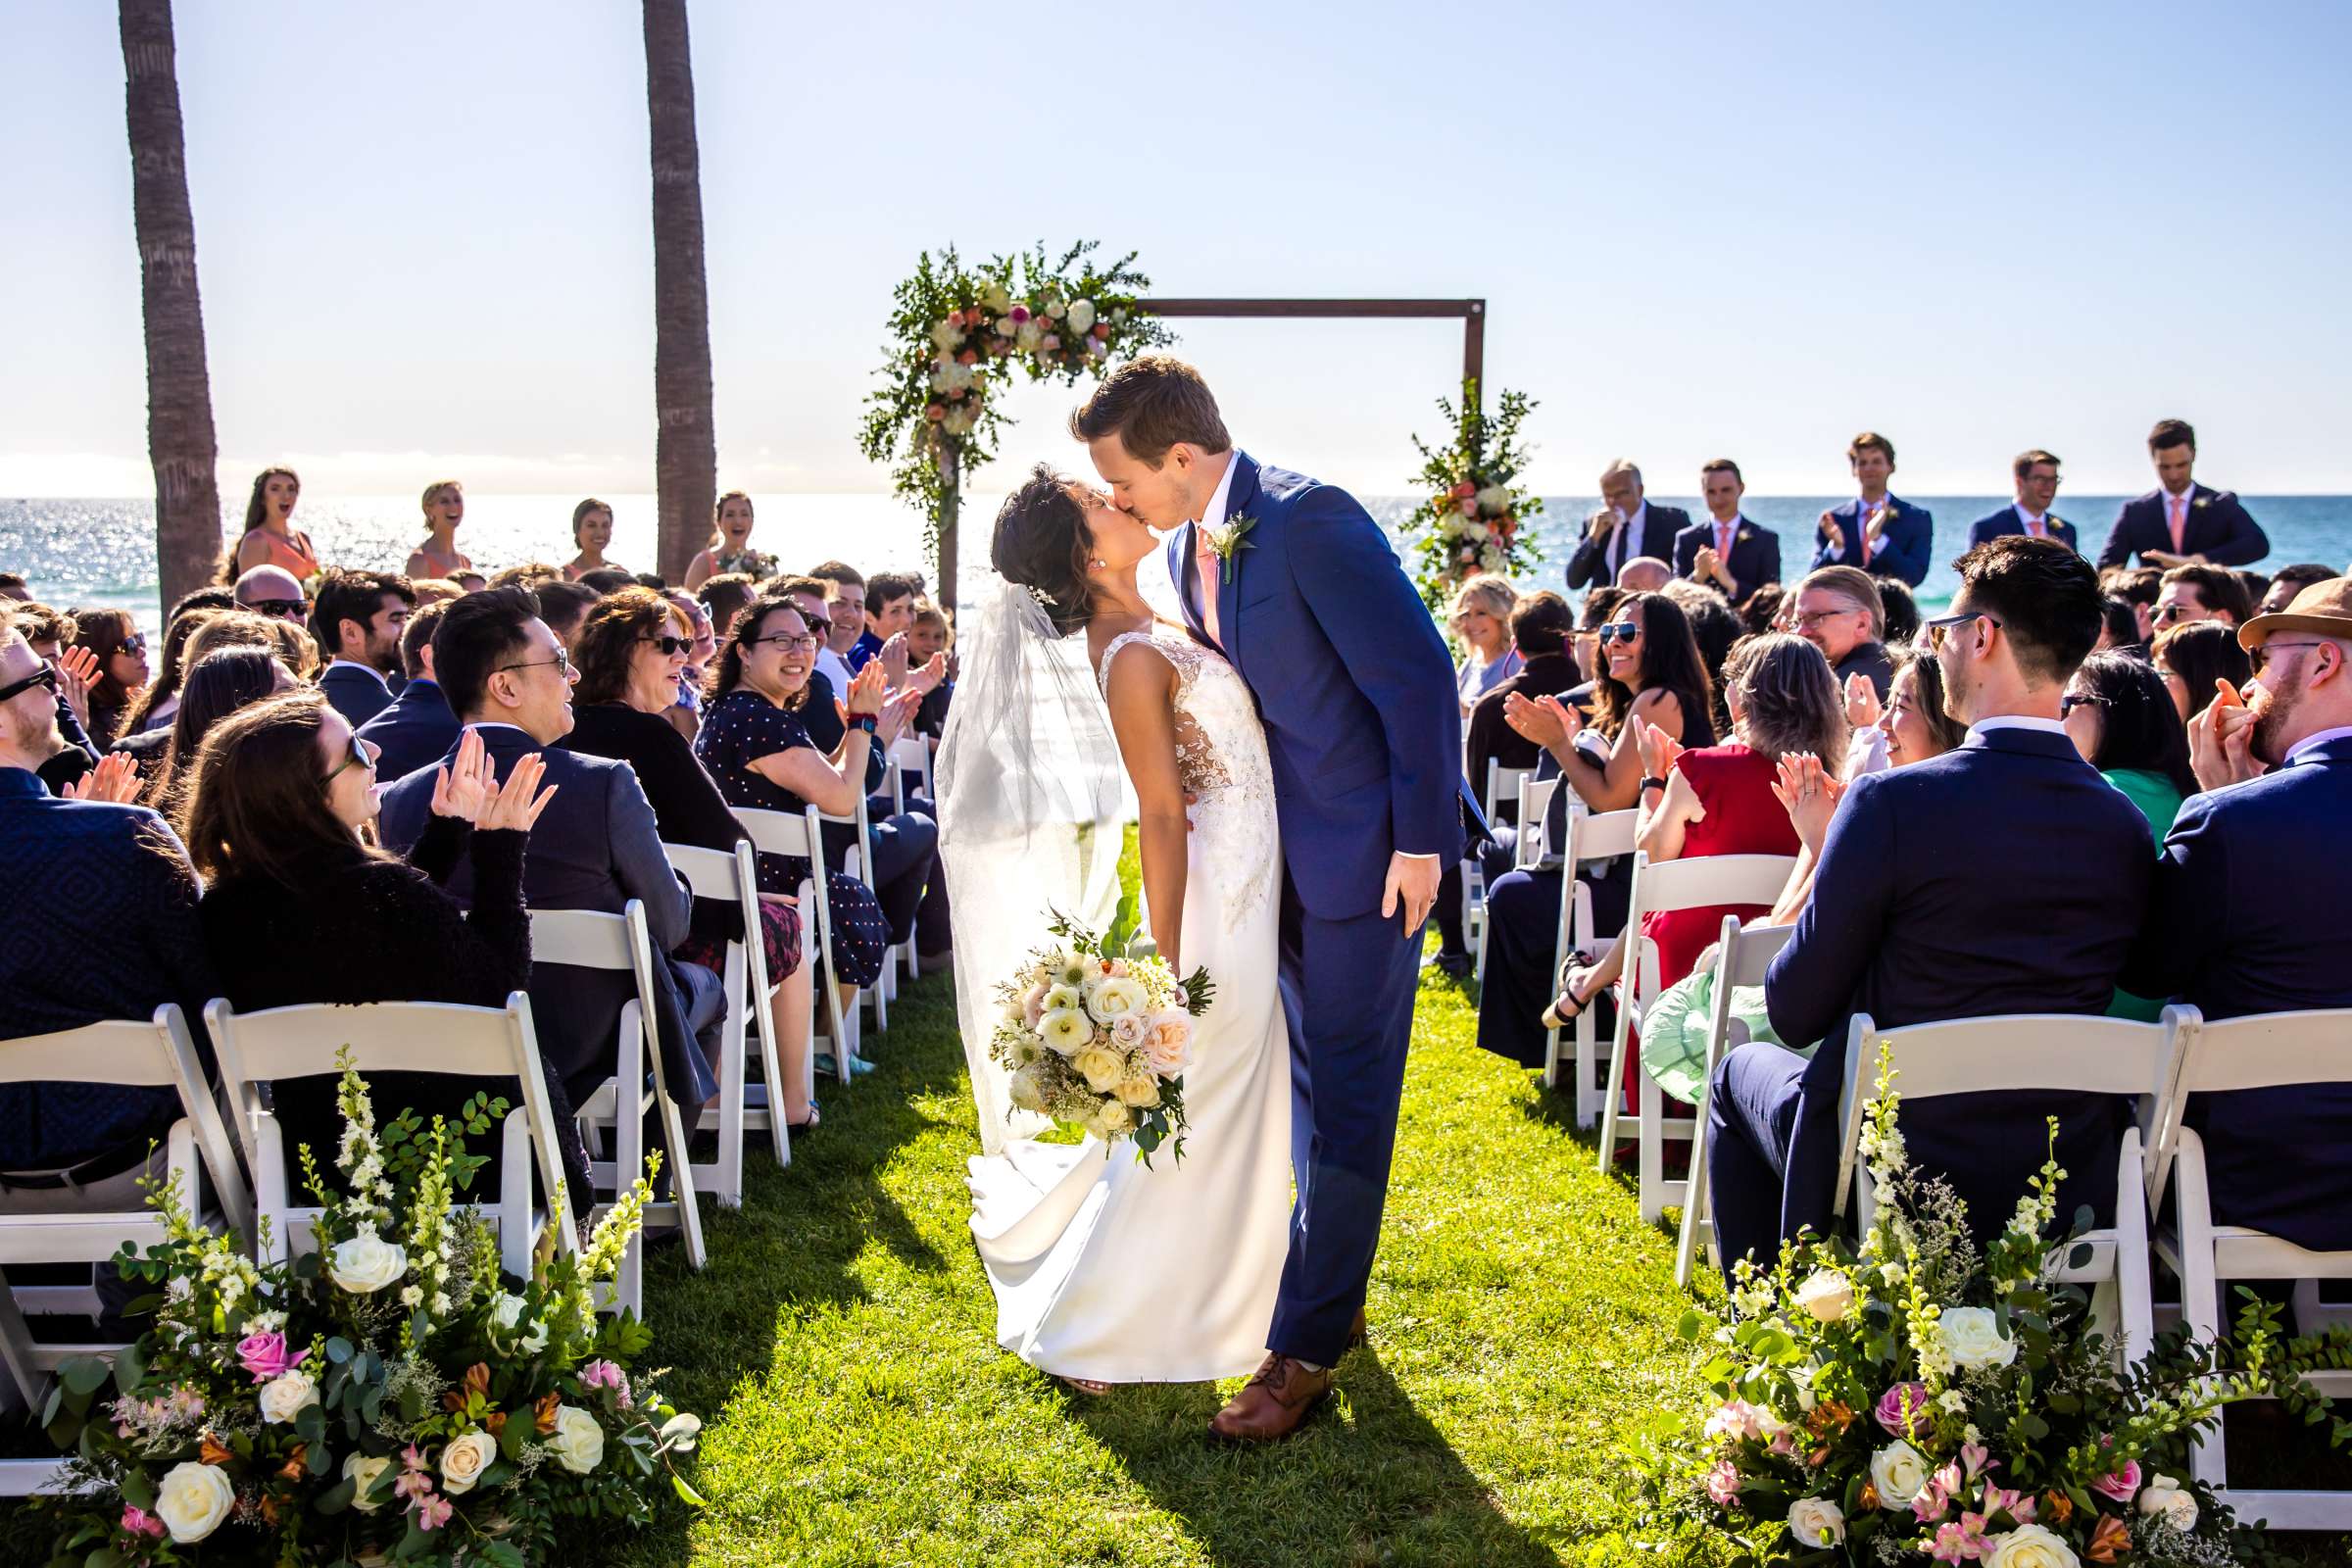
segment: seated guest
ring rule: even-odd
[[[1879,592],[1883,607],[1884,642],[1890,647],[1916,640],[1921,623],[1917,603],[1910,587],[1895,579],[1884,576],[1874,576],[1873,581]]]
[[[711,625],[714,643],[732,624],[734,618],[759,593],[759,586],[748,573],[732,572],[715,575],[705,582],[695,594]]]
[[[1750,635],[1762,635],[1768,632],[1787,630],[1782,613],[1787,607],[1788,596],[1784,586],[1777,583],[1766,583],[1736,608],[1745,632]]]
[[[2191,563],[2167,569],[2163,574],[2150,622],[2157,632],[2202,620],[2216,620],[2234,629],[2252,617],[2252,599],[2235,573],[2226,568]]]
[[[1631,591],[1655,591],[1657,584],[1621,584],[1622,574],[1631,563],[1642,557],[1660,563],[1672,557],[1679,532],[1690,525],[1689,514],[1680,509],[1646,504],[1641,471],[1630,460],[1620,459],[1611,463],[1598,480],[1603,505],[1592,514],[1567,565],[1566,587],[1571,591],[1592,586],[1624,585]]]
[[[411,587],[416,596],[418,609],[437,603],[453,601],[464,596],[465,591],[453,578],[411,578]]]
[[[2223,685],[2237,690],[2251,675],[2251,664],[2233,629],[2215,620],[2179,625],[2157,635],[2151,651],[2151,661],[2164,680],[2184,722],[2192,720],[2210,705]]]
[[[2283,612],[2304,588],[2339,575],[2334,568],[2315,564],[2293,564],[2278,568],[2272,576],[2258,607],[2258,613],[2267,614]]]
[[[942,738],[954,688],[952,675],[954,633],[950,612],[927,600],[918,600],[908,630],[908,662],[918,668],[929,664],[935,659],[941,659],[943,670],[948,672],[937,686],[925,694],[912,723],[913,730],[935,742]]]
[[[463,594],[470,594],[482,591],[488,585],[487,580],[479,571],[465,569],[451,574],[450,580],[456,582]]]
[[[360,736],[375,750],[377,778],[387,785],[441,760],[458,742],[461,725],[433,672],[431,641],[449,602],[422,606],[407,622],[401,641],[401,657],[407,679],[394,703],[360,727]]]
[[[1513,645],[1509,623],[1520,597],[1507,579],[1484,572],[1465,580],[1454,593],[1447,623],[1464,644],[1465,654],[1455,672],[1458,708],[1465,720],[1480,699],[1519,672],[1523,662],[1520,651]]]
[[[20,633],[0,628],[0,856],[15,894],[0,920],[0,1039],[38,1036],[110,1019],[147,1020],[165,1003],[178,1004],[199,1033],[202,1006],[217,992],[197,921],[198,881],[177,837],[158,814],[139,807],[57,798],[39,780],[38,769],[64,748],[54,668],[36,657]],[[174,1090],[78,1084],[69,1080],[0,1085],[0,1213],[139,1207],[149,1151],[183,1111]]]
[[[1810,565],[1815,569],[1833,565],[1846,565],[1875,576],[1890,576],[1915,588],[1929,571],[1934,523],[1930,510],[1896,499],[1887,488],[1896,464],[1890,440],[1867,430],[1852,438],[1846,456],[1859,488],[1858,499],[1822,513],[1817,523],[1817,546]]]
[[[1657,590],[1683,610],[1697,645],[1702,665],[1716,691],[1718,729],[1728,722],[1721,710],[1721,672],[1732,647],[1746,633],[1738,612],[1718,590],[1693,582],[1674,578]]]
[[[887,572],[873,574],[866,580],[864,598],[865,628],[844,657],[853,673],[880,653],[891,639],[903,633],[911,617],[913,602],[918,593],[914,578],[906,574]]]
[[[2076,526],[2049,513],[2060,483],[2060,462],[2053,454],[2034,448],[2012,460],[2016,496],[2015,503],[1972,523],[1968,537],[1970,549],[1998,537],[2013,535],[2055,539],[2072,549],[2077,548]]]
[[[580,585],[588,588],[600,596],[608,595],[623,588],[642,586],[637,579],[637,574],[620,567],[591,569],[576,579]]]
[[[2101,598],[2102,630],[2094,651],[2098,653],[2124,653],[2145,661],[2147,653],[2137,634],[2137,622],[2132,606],[2118,594],[2106,593]]]
[[[1744,517],[1740,507],[1744,488],[1738,465],[1728,459],[1717,459],[1701,466],[1702,493],[1710,517],[1686,528],[1677,536],[1674,559],[1675,575],[1715,586],[1736,606],[1762,584],[1781,580],[1781,548],[1778,533]]]
[[[688,744],[663,716],[674,700],[677,676],[692,647],[685,616],[658,593],[632,585],[602,600],[581,625],[576,644],[580,681],[574,692],[574,725],[560,745],[568,750],[629,763],[651,806],[662,842],[731,853],[746,834]],[[772,1030],[786,1081],[768,1088],[785,1102],[787,1120],[795,1129],[808,1125],[814,1115],[806,1094],[805,1049],[809,1019],[809,976],[802,970],[802,913],[789,898],[762,895],[760,914],[768,979],[775,988]],[[723,976],[726,944],[744,937],[743,913],[736,904],[697,898],[680,954]]]
[[[19,603],[31,603],[34,599],[23,574],[13,572],[0,572],[0,598]]]
[[[1857,721],[1843,773],[1846,782],[1867,773],[1928,760],[1963,744],[1967,727],[1952,716],[1944,706],[1940,668],[1923,641],[1895,650],[1895,672],[1886,701],[1875,717],[1864,718],[1869,705],[1853,701],[1860,693],[1848,692],[1847,715]],[[1808,839],[1808,848],[1816,858],[1819,846]]]
[[[188,674],[184,694],[160,765],[146,787],[142,801],[176,821],[205,738],[221,718],[298,685],[291,673],[270,649],[235,646],[210,652]]]
[[[542,561],[529,561],[506,567],[493,574],[486,586],[495,587],[522,587],[534,591],[545,582],[564,580],[563,570],[559,565]],[[463,584],[466,574],[461,572],[452,574]]]
[[[1642,556],[1628,562],[1621,567],[1613,585],[1625,593],[1661,592],[1675,579],[1673,569],[1666,560],[1654,557]]]
[[[2216,705],[2190,728],[2197,777],[2205,790],[2184,804],[2161,851],[2150,911],[2124,974],[2125,984],[2145,995],[2178,998],[2216,1021],[2249,1014],[2352,1007],[2352,904],[2340,896],[2341,869],[2352,862],[2352,579],[2338,578],[2306,587],[2284,612],[2256,617],[2237,633],[2255,661],[2244,702]],[[2311,1250],[2352,1249],[2352,1087],[2332,1084],[2236,1092],[2200,1098],[2188,1112],[2204,1139],[2215,1224],[2255,1227]]]
[[[1614,611],[1626,596],[1625,591],[1612,587],[1596,587],[1587,592],[1582,602],[1578,626],[1571,639],[1571,647],[1580,682],[1591,683],[1605,673],[1605,661],[1601,653],[1600,628],[1611,623]]]
[[[2154,608],[2162,586],[2162,569],[2154,568],[2110,567],[2101,572],[2102,589],[2126,600],[2132,608],[2138,626],[2138,641],[2143,647],[2151,643],[2156,631],[2153,621]]]
[[[586,614],[599,601],[602,591],[583,582],[565,581],[540,585],[534,592],[541,618],[566,649],[570,647]]]
[[[2097,581],[2090,565],[2059,541],[2002,537],[1963,555],[1951,612],[1926,623],[1951,714],[1971,725],[1965,745],[1934,760],[1854,780],[1828,827],[1809,903],[1767,976],[1767,1008],[1780,1040],[1820,1045],[1810,1062],[1781,1047],[1757,1042],[1729,1052],[1714,1073],[1707,1128],[1712,1201],[1726,1268],[1743,1255],[1769,1261],[1783,1239],[1828,1229],[1838,1169],[1850,1019],[1865,1012],[1884,1028],[1998,1013],[2103,1013],[2142,915],[2154,864],[2145,818],[2082,760],[2058,718],[2064,687],[2097,637]],[[2059,1190],[2059,1211],[2109,1209],[2124,1110],[2112,1098],[1994,1092],[1919,1102],[1905,1109],[1904,1130],[1914,1166],[1949,1177],[1980,1242],[1997,1232],[2048,1150],[2044,1116],[2059,1117],[2058,1162],[2075,1176]]]
[[[2196,561],[2223,566],[2245,565],[2261,559],[2270,550],[2267,537],[2233,493],[2216,491],[2192,480],[2196,435],[2186,420],[2159,419],[2148,439],[2148,451],[2159,481],[2158,488],[2123,504],[2098,561],[2100,566],[2122,564],[2136,553],[2144,564],[2167,568]]]
[[[75,632],[74,646],[85,649],[96,662],[97,676],[89,687],[87,733],[92,743],[103,751],[121,734],[129,709],[149,680],[146,636],[138,631],[129,612],[119,610],[90,608],[72,612]]]
[[[822,577],[786,575],[769,585],[769,591],[784,593],[801,611],[808,627],[826,639],[818,648],[810,681],[810,697],[805,709],[811,711],[830,708],[837,711],[838,701],[854,676],[834,647],[839,639],[833,621],[850,619],[852,612],[844,603],[831,598],[838,585]],[[831,750],[812,729],[812,736],[828,754]],[[861,608],[853,612],[861,617]]]
[[[260,565],[247,570],[236,578],[232,591],[232,608],[308,626],[311,606],[301,582],[289,571],[276,565]]]
[[[180,818],[207,887],[200,910],[207,952],[228,1001],[241,1011],[312,1003],[437,1002],[497,1008],[531,980],[529,918],[521,895],[526,837],[553,794],[536,789],[541,764],[528,756],[499,784],[479,736],[470,736],[430,783],[429,817],[404,859],[371,848],[360,836],[376,818],[372,758],[346,721],[316,690],[287,693],[234,712],[218,723],[195,758]],[[321,1040],[315,1073],[273,1081],[272,1094],[292,1168],[296,1144],[308,1140],[323,1160],[330,1157],[326,1132],[338,1124],[333,1045]],[[370,1073],[379,1117],[404,1109],[454,1116],[481,1083],[418,1073]],[[472,862],[470,910],[443,890],[462,858]],[[584,1152],[569,1157],[575,1183],[585,1181]],[[558,1083],[559,1129],[573,1126]],[[222,652],[205,666],[240,656]]]
[[[808,575],[828,584],[825,613],[829,626],[824,647],[820,649],[818,670],[833,681],[836,698],[847,690],[849,677],[854,673],[847,657],[863,633],[866,587],[862,576],[844,563],[829,562],[811,569]]]
[[[1875,580],[1855,567],[1833,565],[1814,569],[1796,587],[1792,631],[1818,648],[1829,662],[1841,694],[1856,676],[1866,679],[1882,704],[1886,696],[1894,669],[1885,645],[1886,627],[1884,604]]]
[[[691,628],[692,641],[686,662],[679,671],[674,702],[664,716],[690,744],[698,735],[709,666],[717,647],[712,621],[704,604],[683,590],[658,589]]]
[[[228,599],[228,591],[216,586],[188,596],[167,615],[161,663],[155,679],[145,688],[125,717],[122,733],[125,737],[169,729],[177,704],[180,682],[186,670],[185,652],[190,637],[223,606],[212,603],[213,598]],[[190,605],[187,600],[204,600],[203,605]]]
[[[432,639],[432,668],[455,712],[479,734],[499,777],[511,776],[522,757],[540,754],[553,798],[531,835],[523,867],[523,891],[530,908],[622,911],[630,900],[641,901],[655,952],[656,1030],[671,1098],[691,1113],[715,1093],[715,1080],[694,1035],[717,1024],[723,1004],[722,985],[707,968],[669,956],[688,932],[691,896],[668,862],[645,793],[627,765],[552,748],[571,729],[570,662],[537,613],[530,590],[487,589],[449,605]],[[620,1013],[637,989],[629,973],[537,963],[531,973],[531,997],[543,1060],[576,1105],[613,1071]],[[382,793],[379,833],[385,848],[404,854],[419,843],[431,817],[438,771],[420,769]],[[471,872],[461,864],[444,884],[461,901],[471,894]]]
[[[392,705],[395,696],[388,678],[399,676],[402,632],[416,603],[406,577],[374,571],[334,571],[323,579],[314,601],[311,630],[329,662],[318,677],[318,687],[350,725],[363,724]]]
[[[2128,796],[2147,819],[2156,843],[2162,845],[2185,797],[2197,789],[2190,769],[2185,729],[2163,679],[2144,660],[2114,654],[2093,654],[2075,674],[2061,702],[2062,719],[2078,750],[2108,782]],[[2162,1000],[2138,997],[2119,989],[2110,1015],[2151,1022],[2161,1017]]]

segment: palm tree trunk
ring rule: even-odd
[[[218,454],[196,268],[194,227],[187,184],[171,0],[119,0],[119,24],[126,74],[126,120],[133,170],[134,231],[141,260],[142,300],[149,398],[149,445],[156,485],[157,551],[162,603],[167,606],[211,580],[224,544],[217,478]]]
[[[672,582],[681,582],[692,558],[709,539],[714,514],[716,469],[705,243],[686,0],[642,0],[651,140],[656,311],[657,470],[659,516],[658,572]]]

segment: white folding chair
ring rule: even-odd
[[[1552,969],[1555,981],[1571,951],[1595,952],[1617,933],[1596,933],[1592,889],[1578,872],[1633,852],[1639,811],[1632,808],[1603,813],[1589,812],[1580,800],[1571,800],[1566,824],[1566,842],[1561,848],[1562,886]],[[1594,1126],[1603,1104],[1602,1091],[1595,1083],[1599,1047],[1594,1009],[1588,1006],[1573,1020],[1572,1047],[1576,1125],[1581,1129]],[[1546,1089],[1556,1086],[1561,1056],[1560,1030],[1547,1031],[1544,1081]]]
[[[693,846],[663,845],[671,865],[686,878],[695,896],[734,906],[742,912],[745,936],[726,945],[723,979],[726,1010],[722,1031],[718,1107],[703,1111],[697,1130],[717,1132],[717,1158],[694,1166],[697,1191],[710,1191],[723,1206],[740,1207],[745,1185],[744,1149],[746,1131],[769,1131],[778,1166],[791,1164],[789,1130],[780,1106],[785,1087],[769,1010],[771,983],[767,969],[753,847],[746,839],[731,854]],[[766,1102],[760,1106],[748,1104],[748,1066],[753,1031],[759,1039]],[[802,963],[812,961],[812,927],[803,923]],[[813,1020],[808,1039],[802,1042],[804,1072],[813,1053]],[[804,1090],[813,1094],[812,1083],[804,1081]]]
[[[1517,832],[1513,852],[1513,869],[1530,869],[1541,863],[1544,844],[1544,817],[1560,783],[1559,778],[1538,779],[1532,769],[1517,771]],[[1484,880],[1482,871],[1480,909],[1474,944],[1476,978],[1483,989],[1492,925],[1485,915]],[[1465,862],[1465,866],[1477,863],[1475,858]]]
[[[596,1136],[591,1152],[610,1135],[612,1159],[590,1161],[591,1185],[619,1194],[646,1172],[644,1126],[649,1111],[659,1116],[672,1196],[669,1200],[647,1203],[640,1232],[628,1245],[614,1282],[613,1302],[643,1317],[643,1260],[646,1237],[654,1228],[681,1229],[689,1265],[698,1271],[707,1264],[684,1116],[668,1093],[659,1036],[659,1011],[653,974],[654,952],[641,901],[631,899],[620,912],[537,908],[530,913],[533,962],[630,973],[636,993],[621,1008],[614,1075],[574,1109],[583,1134]],[[581,1208],[592,1222],[606,1206],[585,1197]]]
[[[249,1239],[254,1235],[253,1202],[179,1006],[167,1003],[148,1020],[107,1020],[64,1031],[0,1043],[0,1083],[69,1082],[175,1090],[184,1112],[169,1128],[164,1149],[166,1175],[191,1212],[201,1216],[208,1206],[199,1174],[207,1178],[228,1223]],[[94,1265],[116,1255],[126,1242],[148,1249],[167,1240],[161,1217],[144,1207],[0,1216],[0,1268],[44,1264]],[[36,1412],[47,1396],[47,1379],[66,1359],[113,1353],[121,1344],[34,1344],[24,1314],[92,1316],[101,1308],[94,1285],[86,1276],[78,1285],[0,1287],[0,1350],[17,1393]],[[46,1479],[56,1466],[44,1460],[0,1467],[0,1495],[22,1495]]]
[[[920,734],[906,733],[893,743],[886,755],[890,791],[895,812],[906,811],[910,777],[917,783],[925,796],[929,797],[933,763],[929,744]],[[906,979],[912,980],[919,978],[919,959],[912,935],[900,947],[897,956],[904,965]]]
[[[1851,1020],[1841,1102],[1842,1138],[1833,1211],[1841,1219],[1851,1209],[1861,1230],[1871,1226],[1877,1200],[1866,1163],[1857,1158],[1864,1109],[1875,1098],[1882,1043],[1889,1049],[1895,1092],[1905,1106],[1943,1096],[1989,1091],[2074,1093],[2130,1097],[2135,1103],[2135,1125],[2125,1130],[2116,1172],[2115,1224],[2075,1238],[2055,1260],[2054,1279],[2092,1287],[2092,1320],[2128,1364],[2151,1349],[2154,1330],[2145,1196],[2152,1163],[2146,1151],[2169,1106],[2186,1035],[2174,1021],[2147,1023],[2091,1015],[2011,1014],[1924,1024],[1881,1031],[1866,1013]]]
[[[1460,860],[1460,877],[1462,888],[1462,924],[1466,943],[1480,957],[1479,971],[1482,975],[1485,939],[1485,880],[1482,860],[1474,854]],[[1506,799],[1517,801],[1523,782],[1533,776],[1534,768],[1504,768],[1496,758],[1489,757],[1483,803],[1487,822],[1496,821],[1499,803]]]
[[[860,792],[852,814],[839,816],[818,812],[818,823],[854,829],[853,846],[844,855],[843,873],[860,882],[880,898],[871,866],[871,838],[868,799]],[[860,988],[860,998],[874,1009],[873,1027],[878,1035],[888,1030],[888,1004],[896,994],[896,975],[887,951],[880,975],[872,984]]]
[[[1705,1136],[1713,1072],[1727,1052],[1749,1041],[1746,1024],[1731,1014],[1733,988],[1761,986],[1770,963],[1793,934],[1794,926],[1760,926],[1744,929],[1737,915],[1726,915],[1717,947],[1700,960],[1701,968],[1713,963],[1712,1004],[1707,1039],[1706,1073],[1700,1085],[1678,1240],[1675,1274],[1678,1288],[1690,1288],[1699,1234],[1705,1233],[1711,1259],[1715,1254],[1712,1225],[1707,1213]]]
[[[2181,1120],[2198,1096],[2237,1091],[2352,1083],[2352,1009],[2297,1011],[2205,1023],[2192,1007],[2167,1009],[2188,1039],[2171,1102],[2158,1129],[2148,1190],[2150,1210],[2159,1209],[2169,1181],[2177,1187],[2175,1223],[2157,1233],[2155,1249],[2181,1281],[2182,1316],[2197,1336],[2218,1339],[2230,1324],[2222,1294],[2225,1281],[2295,1280],[2295,1307],[2300,1326],[2308,1331],[2345,1307],[2321,1308],[2318,1281],[2352,1278],[2352,1251],[2312,1251],[2256,1228],[2215,1224],[2203,1139]],[[2274,1530],[2352,1530],[2352,1491],[2240,1488],[2230,1483],[2219,1424],[2201,1434],[2191,1453],[2191,1471],[2241,1518],[2263,1518]],[[2319,1372],[2307,1379],[2322,1392],[2340,1397],[2352,1389],[2352,1372]]]
[[[399,1071],[517,1082],[522,1103],[511,1109],[503,1128],[499,1199],[471,1206],[499,1230],[503,1267],[526,1278],[542,1226],[551,1228],[558,1248],[577,1250],[570,1196],[564,1189],[558,1138],[544,1083],[527,992],[515,991],[502,1009],[410,1001],[357,1004],[305,1004],[238,1014],[223,998],[209,1003],[204,1016],[219,1058],[221,1085],[253,1182],[257,1219],[269,1222],[268,1257],[289,1257],[316,1250],[317,1206],[294,1206],[290,1193],[286,1135],[273,1112],[262,1106],[260,1086],[273,1080],[333,1072],[337,1049],[346,1047],[362,1076]],[[332,1166],[340,1126],[299,1129],[296,1136],[323,1150],[322,1168]],[[405,1107],[376,1100],[379,1128]],[[531,1183],[534,1167],[547,1200],[543,1210],[532,1202]]]
[[[853,1077],[852,1061],[859,1054],[859,1017],[855,1005],[845,1011],[839,998],[840,977],[832,972],[833,921],[819,835],[820,815],[812,806],[798,813],[735,807],[732,812],[750,836],[757,853],[803,858],[811,868],[797,894],[805,924],[813,913],[815,953],[825,960],[826,975],[821,1001],[827,1035],[842,1086],[847,1089]]]

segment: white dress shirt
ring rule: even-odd
[[[2046,514],[2035,514],[2030,511],[2021,503],[2013,503],[2013,509],[2028,534],[2054,538],[2048,526]]]
[[[1639,543],[1645,535],[1646,503],[1644,499],[1616,528],[1614,537],[1603,556],[1609,571],[1605,580],[1613,585],[1626,561],[1636,558]]]
[[[2063,736],[2068,733],[2062,720],[2020,714],[1998,714],[1985,717],[1969,726],[1968,737],[1974,739],[1990,730],[2008,728],[2029,730]]]

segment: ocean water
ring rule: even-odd
[[[152,631],[159,621],[151,499],[0,499],[0,569],[22,572],[45,603],[127,608]],[[778,495],[760,498],[753,544],[792,567],[842,559],[864,570],[927,570],[921,515],[885,495]],[[328,563],[398,570],[423,534],[415,497],[305,496],[294,517]],[[533,559],[561,563],[572,558],[568,521],[576,495],[470,495],[458,545],[486,571]],[[2245,497],[2272,542],[2265,565],[2313,561],[2340,566],[2352,558],[2352,495]],[[1794,575],[1810,559],[1815,518],[1846,496],[1776,497],[1749,495],[1742,504],[1746,516],[1781,533],[1785,575]],[[1955,586],[1948,563],[1960,551],[1968,523],[2007,503],[2003,497],[1918,497],[1935,514],[1936,564],[1922,587],[1922,602],[1939,605]],[[1535,533],[1546,559],[1522,581],[1523,587],[1558,586],[1580,523],[1598,503],[1594,497],[1547,498]],[[611,559],[643,570],[653,563],[656,512],[651,495],[606,495],[616,515]],[[960,598],[972,601],[985,571],[985,536],[1001,496],[980,494],[967,498]],[[2096,553],[2123,498],[2061,495],[2057,513],[2078,525],[2084,548]],[[1391,532],[1417,505],[1410,497],[1368,498],[1366,505]],[[1705,515],[1696,498],[1659,496],[1652,499]],[[242,518],[241,502],[223,521],[223,541]]]

